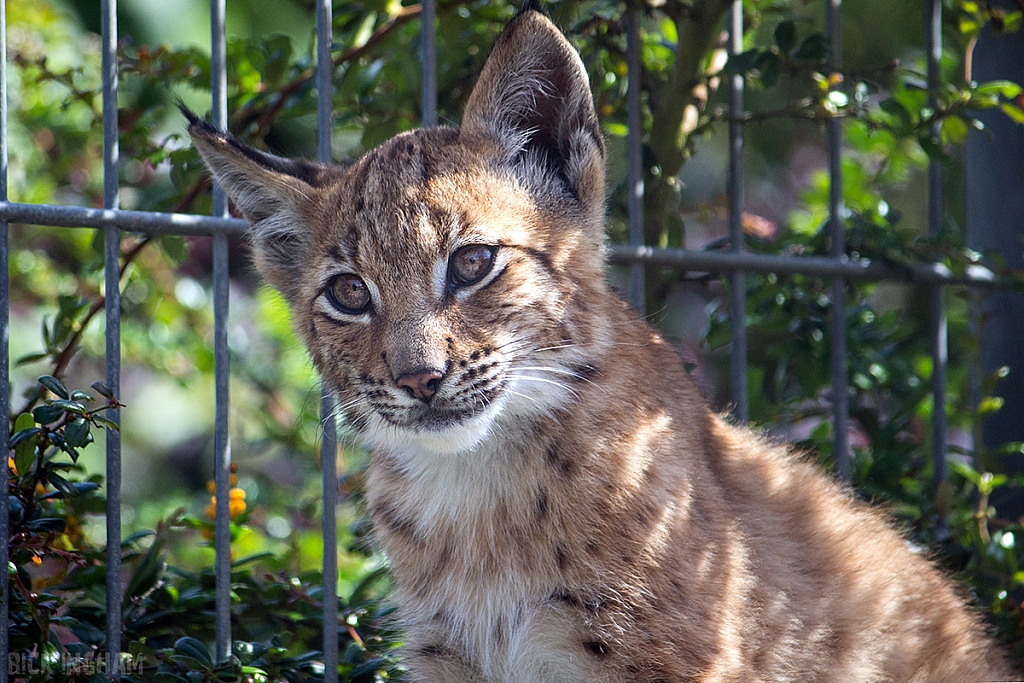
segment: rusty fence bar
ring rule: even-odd
[[[729,188],[730,250],[718,251],[655,248],[643,245],[643,185],[640,84],[641,12],[631,4],[627,11],[629,244],[608,247],[610,262],[630,267],[629,300],[644,314],[644,268],[654,266],[729,276],[733,330],[733,396],[738,420],[747,419],[745,304],[745,274],[752,273],[802,274],[829,280],[833,313],[831,318],[834,452],[840,477],[849,477],[845,302],[847,284],[854,281],[885,281],[923,284],[929,287],[934,399],[933,443],[936,487],[946,478],[947,423],[945,410],[947,339],[944,287],[965,286],[978,290],[1001,286],[996,274],[980,265],[956,275],[940,263],[890,264],[845,257],[842,186],[842,123],[836,119],[826,124],[831,184],[829,206],[830,256],[760,255],[743,249],[743,127],[735,115],[730,125]],[[227,340],[229,290],[228,238],[243,235],[247,224],[229,217],[225,195],[215,187],[212,217],[118,209],[117,46],[116,0],[102,0],[104,209],[26,204],[8,200],[7,61],[0,63],[0,280],[0,314],[4,322],[0,339],[0,412],[10,415],[8,235],[9,223],[102,229],[105,242],[106,384],[120,394],[120,232],[212,236],[214,250],[214,338],[216,402],[215,440],[216,524],[216,658],[223,661],[230,655],[230,445],[228,425],[229,350]],[[337,531],[338,463],[333,401],[325,389],[321,401],[324,559],[323,613],[325,682],[336,683],[338,662]],[[119,431],[107,429],[107,655],[110,674],[119,675],[121,651],[121,444]],[[326,163],[332,159],[332,0],[317,0],[318,158]],[[421,20],[422,112],[424,126],[437,124],[436,0],[423,0]],[[226,128],[225,0],[210,0],[211,32],[212,119],[215,126]],[[929,84],[934,94],[941,51],[941,2],[928,0],[925,7]],[[942,169],[933,162],[928,170],[929,234],[936,235],[943,227]],[[832,67],[840,68],[840,0],[826,0],[825,17]],[[0,662],[9,661],[8,582],[0,588]],[[742,52],[742,4],[734,0],[729,27],[731,54]],[[743,78],[730,78],[730,109],[737,115],[743,110]],[[0,536],[10,537],[6,485],[0,503]],[[6,56],[6,3],[0,2],[0,48]],[[0,549],[0,567],[9,566],[8,543]],[[9,681],[9,668],[0,665],[0,683]],[[4,448],[9,451],[9,427],[2,434]],[[119,423],[119,411],[110,409],[108,418]]]

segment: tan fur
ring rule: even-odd
[[[860,504],[813,466],[710,413],[669,345],[610,292],[603,278],[604,152],[582,63],[567,42],[544,16],[529,10],[515,19],[499,39],[468,105],[462,129],[417,130],[398,136],[347,167],[328,167],[265,156],[193,119],[190,131],[206,162],[251,223],[259,270],[285,294],[322,378],[372,450],[366,493],[379,540],[393,567],[411,681],[429,682],[667,682],[686,681],[976,682],[1009,676],[978,621],[945,578],[891,529],[882,515]],[[466,244],[497,247],[493,269],[480,283],[453,285],[450,258]],[[336,275],[359,276],[370,294],[371,308],[353,313],[337,309],[326,292]],[[428,402],[407,392],[398,381],[427,373],[438,393]]]

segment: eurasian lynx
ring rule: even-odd
[[[540,12],[522,11],[500,35],[466,107],[462,125],[404,132],[346,167],[283,159],[250,148],[189,114],[191,136],[209,168],[250,224],[257,267],[290,303],[298,331],[346,417],[372,450],[366,494],[379,542],[391,561],[411,680],[442,683],[591,681],[644,683],[694,681],[972,682],[1005,678],[1003,661],[954,587],[877,514],[802,459],[710,413],[671,347],[609,290],[603,273],[604,148],[583,63],[568,42]]]

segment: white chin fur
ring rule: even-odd
[[[362,436],[367,446],[371,448],[399,452],[412,449],[440,455],[456,454],[470,450],[479,445],[489,434],[495,418],[500,411],[499,407],[492,405],[485,411],[457,425],[438,430],[414,430],[396,426],[375,415],[371,416],[367,428]]]
[[[499,396],[482,412],[457,425],[438,430],[401,428],[372,413],[362,437],[367,447],[396,453],[429,453],[435,455],[453,455],[474,450],[487,438],[503,431],[502,426],[509,427],[522,420],[541,414],[548,414],[571,399],[573,391],[562,383],[550,381],[540,373],[520,371],[507,390]]]

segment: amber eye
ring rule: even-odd
[[[460,287],[470,285],[478,281],[488,274],[493,266],[496,248],[491,246],[476,244],[461,247],[451,256],[449,264],[449,279],[452,287]]]
[[[347,314],[358,314],[364,312],[370,305],[370,296],[367,286],[358,276],[351,274],[336,275],[330,282],[327,291],[331,303],[340,311]]]

